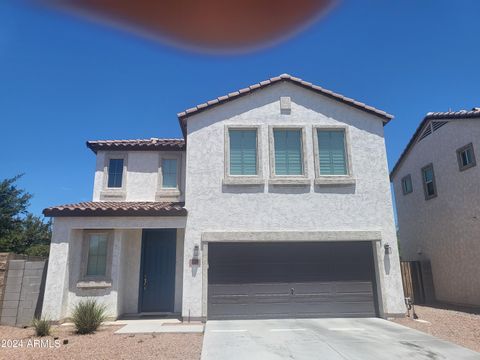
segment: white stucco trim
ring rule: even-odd
[[[126,197],[127,173],[128,153],[124,152],[106,152],[104,157],[102,190],[100,194],[101,200],[125,200]],[[108,183],[109,163],[111,159],[123,159],[122,185],[122,187],[118,188],[109,188]]]
[[[153,217],[61,217],[55,218],[55,222],[62,223],[68,223],[71,229],[146,229],[169,228],[185,228],[187,219],[187,217],[168,216],[162,217],[151,216]]]
[[[308,156],[307,151],[306,130],[304,125],[290,125],[286,124],[284,125],[270,125],[268,130],[269,148],[270,177],[269,184],[276,185],[307,185],[311,183],[308,179]],[[275,129],[288,130],[301,130],[301,142],[302,150],[301,148],[302,158],[303,174],[299,175],[276,175],[275,170],[275,155],[274,132]],[[307,182],[302,182],[302,180],[308,180]]]
[[[182,169],[182,152],[164,152],[159,155],[158,171],[158,175],[157,190],[155,196],[156,201],[178,201],[181,194],[181,184],[183,176]],[[163,188],[163,160],[177,160],[177,171],[176,182],[177,186],[174,188]]]
[[[237,231],[227,232],[223,231],[203,232],[201,236],[202,242],[225,242],[248,241],[258,242],[262,241],[266,242],[313,241],[382,241],[382,231],[360,230],[362,231],[255,231],[251,232]]]
[[[77,284],[77,287],[81,288],[108,287],[104,285],[108,283],[111,287],[112,262],[113,252],[113,240],[114,242],[113,230],[105,229],[106,230],[100,229],[95,230],[85,229],[83,232],[81,249],[80,280]],[[87,275],[87,269],[88,259],[90,255],[89,252],[90,237],[97,234],[98,235],[106,235],[107,239],[107,246],[106,267],[104,275]]]
[[[263,174],[262,151],[262,127],[259,125],[224,125],[224,178],[222,182],[225,185],[259,185],[264,184]],[[230,140],[229,131],[232,130],[256,130],[256,175],[230,175]]]
[[[315,126],[312,127],[312,137],[314,152],[314,159],[315,179],[314,181],[315,185],[353,185],[357,182],[354,177],[351,155],[351,144],[349,130],[349,126],[337,125],[323,125]],[[344,130],[344,141],[346,160],[347,175],[320,175],[320,156],[318,144],[318,130]]]

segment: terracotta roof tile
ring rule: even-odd
[[[269,79],[268,79],[239,90],[198,105],[194,108],[190,108],[177,114],[184,134],[186,129],[185,118],[192,114],[194,114],[239,97],[253,92],[254,91],[281,81],[288,81],[311,90],[312,90],[336,100],[378,116],[386,123],[394,117],[386,112],[367,105],[363,103],[326,89],[288,74],[283,74]]]
[[[43,215],[49,217],[92,216],[187,216],[187,211],[184,207],[184,203],[176,202],[82,202],[78,203],[62,205],[47,208],[43,210]]]
[[[427,113],[423,120],[419,125],[409,141],[409,142],[397,161],[395,165],[390,173],[390,178],[393,182],[393,177],[410,150],[414,145],[417,138],[420,134],[429,120],[452,120],[465,119],[476,118],[480,119],[480,108],[476,107],[471,110],[450,111],[446,112],[431,112]]]
[[[113,151],[117,150],[144,151],[151,150],[174,151],[180,151],[185,150],[185,141],[182,139],[167,139],[152,138],[148,139],[117,140],[105,140],[87,141],[86,145],[95,153],[100,150],[106,150]]]

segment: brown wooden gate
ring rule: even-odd
[[[434,300],[433,280],[431,270],[430,261],[400,261],[402,280],[405,297],[410,297],[415,304],[423,304],[435,301]]]

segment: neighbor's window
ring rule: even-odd
[[[319,164],[320,176],[341,175],[348,175],[347,160],[345,146],[345,131],[342,129],[329,130],[321,129],[317,129],[317,136],[319,156]]]
[[[229,143],[230,145],[229,153],[230,170],[229,168],[230,175],[257,175],[257,130],[253,129],[229,129]]]
[[[273,129],[274,143],[274,151],[275,171],[275,175],[303,175],[304,171],[303,166],[302,141],[302,129]]]
[[[122,186],[123,168],[124,160],[122,159],[110,159],[109,161],[108,174],[108,187],[111,188],[121,188]]]
[[[177,188],[177,174],[178,166],[177,159],[162,159],[162,187],[165,188]]]
[[[436,196],[437,194],[433,165],[429,165],[425,166],[422,170],[422,176],[424,185],[425,199],[427,200],[432,198]]]
[[[106,276],[107,250],[108,234],[90,234],[88,238],[88,258],[86,276]]]
[[[402,178],[401,183],[402,181],[402,186],[403,194],[406,195],[413,192],[413,188],[411,176],[410,174]]]
[[[475,166],[476,165],[476,161],[474,152],[473,145],[472,143],[469,144],[457,150],[457,157],[459,166],[459,170],[462,171]]]

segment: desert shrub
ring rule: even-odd
[[[36,336],[37,336],[41,337],[50,335],[50,331],[51,325],[50,321],[44,318],[43,319],[39,318],[35,318],[33,322],[33,326],[35,330]]]
[[[87,299],[79,302],[75,307],[73,312],[72,319],[78,334],[89,334],[95,332],[98,328],[107,318],[106,313],[106,306],[102,304],[98,304],[96,300],[92,299]]]

